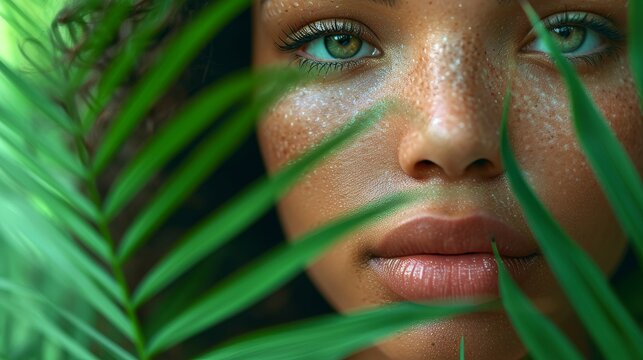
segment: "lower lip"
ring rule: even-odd
[[[418,255],[390,258],[373,258],[368,263],[388,288],[406,300],[415,301],[497,296],[498,292],[497,267],[493,255],[485,253],[475,253],[456,255]],[[504,264],[516,282],[520,283],[531,273],[542,257],[535,255],[525,257],[503,257]]]

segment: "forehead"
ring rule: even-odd
[[[342,3],[352,3],[369,2],[384,5],[390,7],[395,7],[399,5],[404,0],[322,0],[318,2],[325,3],[333,4]],[[281,0],[257,0],[258,4],[262,6],[271,4],[277,2],[282,3],[286,3],[291,2],[298,3],[297,1]],[[488,2],[494,2],[498,4],[509,4],[514,0],[491,0]]]

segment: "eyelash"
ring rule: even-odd
[[[336,34],[345,34],[354,36],[363,39],[366,31],[363,25],[349,20],[332,19],[330,20],[322,20],[309,24],[298,30],[294,28],[290,27],[288,31],[284,31],[284,37],[280,38],[276,45],[279,50],[288,53],[292,53],[309,43],[324,36]],[[365,59],[350,60],[333,62],[327,61],[318,61],[295,54],[294,62],[297,62],[299,67],[308,71],[309,73],[314,71],[320,74],[326,74],[330,72],[347,70],[361,64]]]
[[[610,42],[607,48],[599,52],[587,55],[568,57],[571,62],[575,64],[584,63],[588,65],[597,66],[614,54],[617,57],[622,49],[622,45],[626,37],[612,25],[609,21],[598,16],[587,13],[565,11],[547,18],[543,21],[546,28],[551,30],[563,26],[581,26],[596,32]]]
[[[573,12],[566,11],[549,17],[544,20],[545,27],[551,30],[563,26],[581,26],[593,31],[604,37],[612,44],[602,51],[587,55],[568,57],[571,62],[577,64],[582,62],[588,65],[597,66],[611,56],[620,54],[625,37],[607,20],[589,13]],[[337,34],[346,34],[363,38],[365,30],[362,24],[348,20],[333,19],[319,21],[309,24],[298,30],[292,27],[288,29],[275,45],[283,52],[293,53],[305,45],[323,36]],[[326,74],[330,72],[347,70],[361,64],[365,59],[332,62],[326,61],[318,61],[295,54],[295,60],[300,68],[307,69],[308,73],[315,71],[319,74]]]

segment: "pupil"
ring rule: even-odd
[[[575,29],[569,26],[565,26],[563,27],[562,27],[554,29],[554,32],[559,36],[565,39],[566,39],[572,36]]]
[[[338,43],[340,46],[344,47],[350,45],[350,44],[352,40],[352,36],[348,35],[333,35],[332,37],[334,41]]]
[[[338,59],[348,59],[358,54],[361,48],[363,43],[358,37],[353,36],[349,34],[337,34],[326,36],[324,40],[326,48],[330,55]]]
[[[585,42],[587,34],[587,30],[581,27],[575,26],[561,26],[550,30],[555,34],[555,39],[558,43],[563,53],[570,53],[578,50]]]
[[[573,36],[576,35],[578,29],[572,26],[562,26],[564,27],[555,28],[554,31],[557,35],[564,39],[568,39]]]

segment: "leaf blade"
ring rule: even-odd
[[[279,85],[276,90],[263,95],[250,105],[242,109],[224,124],[222,128],[212,133],[197,146],[167,181],[159,191],[159,196],[150,202],[126,232],[117,254],[119,261],[124,262],[133,254],[180,204],[200,184],[230,155],[255,128],[255,124],[269,104],[300,77],[280,76]],[[296,74],[284,72],[280,75]]]
[[[622,228],[628,236],[637,252],[639,259],[643,264],[643,205],[643,182],[625,150],[584,87],[572,65],[563,55],[546,30],[535,11],[523,0],[523,6],[535,28],[539,36],[545,43],[567,85],[572,111],[572,117],[577,137],[592,168]]]
[[[460,341],[459,354],[459,359],[461,360],[465,360],[465,347],[464,336],[462,336]]]
[[[422,322],[476,311],[484,308],[484,306],[466,305],[449,305],[432,307],[409,303],[400,303],[371,310],[359,312],[348,316],[338,315],[327,316],[252,334],[198,357],[202,360],[225,360],[260,358],[267,360],[284,360],[308,358],[323,359],[339,359],[364,348],[376,341],[394,332]]]
[[[500,296],[504,307],[515,329],[532,356],[536,359],[561,359],[580,360],[584,358],[568,340],[566,336],[535,308],[514,282],[506,269],[494,242],[493,247],[495,258],[498,268],[498,276]]]
[[[366,207],[305,236],[294,244],[281,246],[255,261],[211,290],[208,295],[176,317],[159,331],[150,341],[150,350],[152,354],[165,349],[229,317],[258,300],[299,273],[313,259],[341,237],[358,226],[378,219],[417,198],[411,194],[398,194]]]
[[[95,174],[99,174],[104,168],[123,142],[166,88],[177,78],[181,71],[196,54],[201,47],[223,27],[229,20],[248,6],[250,0],[230,0],[215,3],[205,10],[184,29],[167,47],[164,54],[172,54],[172,56],[161,56],[162,60],[156,63],[147,75],[133,90],[129,100],[124,104],[123,108],[107,132],[103,141],[96,152],[93,169]]]
[[[102,345],[114,355],[123,360],[135,360],[135,358],[117,344],[107,337],[99,332],[79,318],[73,314],[57,306],[49,300],[30,290],[15,284],[8,280],[0,277],[0,289],[5,291],[27,299],[30,299],[39,303],[46,305],[72,324],[78,329],[92,338]]]
[[[38,87],[32,85],[25,79],[14,72],[5,62],[0,59],[0,72],[23,96],[27,100],[37,109],[45,115],[52,121],[71,134],[78,134],[79,130],[63,112],[60,108],[56,107],[44,94],[37,90]]]
[[[643,1],[639,0],[630,0],[628,3],[628,36],[629,40],[628,44],[628,48],[630,60],[630,64],[636,85],[638,89],[641,105],[643,108],[643,35],[640,30],[640,26],[643,22]]]
[[[112,217],[127,204],[132,197],[156,171],[200,132],[237,99],[249,92],[255,79],[247,74],[239,74],[221,81],[196,99],[189,105],[155,136],[126,168],[115,182],[106,199],[105,212],[108,218]]]
[[[529,227],[537,240],[544,256],[575,310],[606,358],[615,359],[628,357],[628,351],[632,354],[643,352],[635,345],[643,342],[643,337],[635,324],[609,287],[602,273],[588,256],[569,238],[544,207],[529,186],[520,171],[518,164],[511,151],[507,127],[509,106],[505,98],[505,112],[501,129],[501,153],[507,176],[512,191],[520,203]]]
[[[180,242],[175,250],[152,269],[144,278],[134,294],[134,301],[137,306],[164,288],[171,282],[204,257],[215,250],[229,240],[268,209],[280,195],[284,192],[303,174],[324,158],[330,151],[345,143],[365,129],[374,122],[379,120],[387,110],[389,103],[383,103],[360,114],[348,125],[343,129],[327,139],[313,150],[279,172],[272,178],[263,180],[251,186],[249,190],[235,201],[229,203],[220,210],[215,212],[184,239]]]

